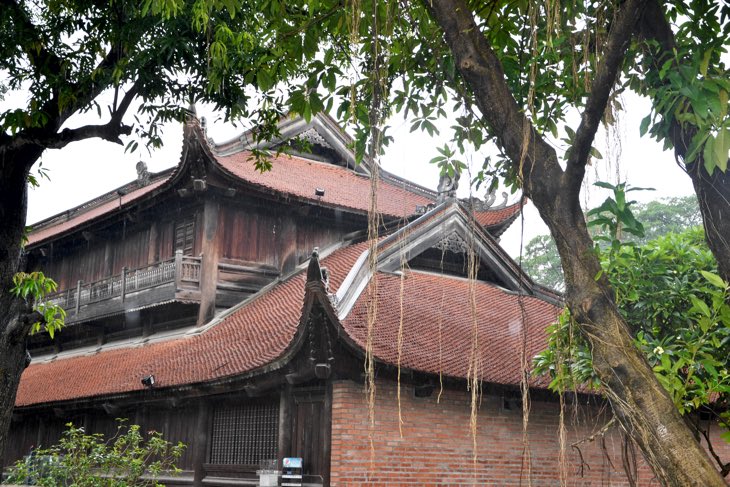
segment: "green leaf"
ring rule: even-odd
[[[724,89],[720,89],[718,93],[719,100],[720,106],[720,119],[724,119],[727,114],[728,110],[728,92]]]
[[[710,59],[713,51],[713,49],[711,48],[704,52],[703,57],[700,64],[699,70],[703,77],[706,77],[707,75],[708,68]]]
[[[728,158],[728,154],[730,151],[730,129],[724,128],[719,130],[717,135],[713,143],[713,153],[715,164],[723,173],[727,171]]]
[[[568,142],[572,144],[573,139],[574,140],[576,133],[575,135],[575,131],[569,126],[567,125],[564,126],[565,130],[565,131],[568,137]]]
[[[592,147],[591,146],[590,155],[593,157],[598,160],[603,159],[603,156],[602,155],[596,148]]]
[[[690,295],[690,299],[694,307],[700,311],[704,315],[707,317],[711,317],[711,312],[709,308],[705,302],[693,295]]]
[[[640,136],[643,136],[642,137],[647,133],[649,125],[651,122],[652,115],[650,114],[645,117],[642,120],[640,124]]]
[[[700,270],[700,272],[707,281],[714,286],[723,289],[727,289],[727,283],[718,275],[704,270]]]

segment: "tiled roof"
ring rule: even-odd
[[[173,387],[212,381],[246,373],[271,363],[284,354],[296,333],[302,310],[306,273],[300,272],[240,307],[214,327],[202,334],[132,347],[105,350],[88,356],[75,356],[44,363],[33,363],[23,374],[16,401],[16,406],[23,406],[126,393],[143,389],[141,378],[153,373],[158,387]],[[404,299],[404,341],[402,365],[412,369],[461,377],[467,375],[471,328],[468,299],[468,281],[458,278],[410,271],[406,280]],[[519,348],[522,334],[519,297],[481,281],[476,287],[481,368],[480,377],[484,380],[502,383],[516,383],[519,379]],[[397,332],[400,319],[400,277],[380,273],[378,277],[379,309],[374,355],[380,360],[394,365],[397,360]],[[559,312],[556,307],[536,298],[522,297],[528,325],[528,352],[533,355],[545,345],[545,328]],[[331,291],[336,290],[368,244],[364,242],[339,250],[321,262],[329,269]],[[342,325],[349,336],[360,346],[364,346],[366,325],[366,291]]]
[[[370,202],[371,181],[369,177],[358,174],[346,168],[299,157],[282,154],[273,157],[271,170],[264,173],[255,170],[249,151],[242,151],[229,156],[217,156],[218,162],[227,170],[241,179],[266,189],[307,199],[314,202],[334,206],[340,206],[367,213]],[[388,216],[405,217],[415,213],[417,205],[426,205],[434,202],[433,199],[381,179],[378,184],[378,211]],[[325,194],[321,197],[314,196],[317,188],[325,189]]]
[[[50,224],[30,233],[28,239],[28,244],[35,244],[53,236],[58,235],[90,221],[127,205],[137,200],[150,193],[164,184],[169,178],[164,178],[132,191],[125,195],[108,200],[98,205],[92,206],[87,210],[82,210],[72,216],[68,219],[55,224]]]
[[[142,389],[141,378],[153,373],[158,387],[177,386],[205,382],[244,373],[270,363],[283,354],[295,334],[300,318],[304,293],[304,275],[301,273],[275,287],[235,312],[216,326],[200,335],[129,348],[112,349],[91,355],[63,358],[47,363],[33,364],[23,373],[15,405],[20,406],[123,393]]]
[[[273,157],[272,169],[264,173],[256,171],[247,150],[226,156],[215,156],[220,166],[234,176],[250,184],[275,193],[306,199],[313,203],[346,208],[361,212],[368,212],[370,198],[370,178],[343,167],[315,161],[300,157],[281,154]],[[67,219],[61,218],[57,222],[51,221],[42,223],[37,230],[30,233],[29,244],[36,244],[74,229],[141,199],[170,181],[170,177],[164,177],[148,185],[134,190],[118,198],[114,192],[107,194],[99,204],[92,204],[87,208],[81,207]],[[434,203],[434,199],[410,188],[406,183],[400,185],[388,180],[380,180],[378,186],[378,211],[389,217],[407,217],[416,214],[416,206],[425,206]],[[505,208],[474,213],[476,220],[482,227],[499,225],[513,218],[520,210],[520,205],[516,204]],[[325,189],[324,197],[314,196],[317,188]]]
[[[300,272],[252,300],[233,312],[214,327],[202,334],[139,346],[106,350],[87,356],[74,356],[45,363],[33,363],[23,373],[15,404],[21,406],[124,393],[143,389],[141,378],[154,373],[157,387],[170,387],[205,382],[245,373],[270,363],[278,358],[285,352],[296,332],[302,312],[306,273]],[[322,262],[333,272],[332,285],[338,286],[356,259],[368,247],[366,242],[341,249]]]
[[[456,377],[468,377],[474,332],[474,321],[471,314],[469,281],[465,279],[410,270],[405,277],[403,300],[403,341],[401,365],[405,368]],[[544,349],[546,342],[545,328],[556,319],[561,309],[538,298],[517,295],[485,282],[475,284],[478,375],[481,380],[502,384],[517,384],[520,380],[520,356],[523,340],[523,309],[526,326],[526,349],[529,357]],[[380,360],[393,365],[398,363],[397,339],[401,318],[400,292],[401,278],[396,275],[379,273],[378,278],[378,296],[377,317],[374,329],[374,355]],[[367,334],[367,290],[343,322],[344,331],[361,347],[365,346]]]
[[[474,216],[477,223],[482,226],[487,227],[499,225],[512,219],[520,213],[522,206],[521,202],[518,202],[500,209],[481,211],[474,212]]]

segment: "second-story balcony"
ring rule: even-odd
[[[78,281],[76,286],[48,295],[47,300],[65,308],[67,315],[65,323],[69,324],[97,319],[170,302],[199,303],[201,299],[201,283],[202,257],[185,256],[178,250],[174,258],[154,263],[135,269],[122,269],[119,273],[91,282]],[[214,275],[216,294],[216,306],[225,308],[232,306],[269,283],[280,275],[275,266],[228,259],[221,259],[217,264],[217,271]]]
[[[175,300],[187,302],[197,302],[200,298],[201,257],[183,256],[178,251],[174,258],[155,263],[135,269],[124,269],[118,274],[88,283],[79,281],[75,287],[59,291],[48,296],[47,300],[55,303],[66,309],[66,324],[98,318]]]

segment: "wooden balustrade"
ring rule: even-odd
[[[88,283],[78,282],[75,287],[47,295],[46,301],[57,304],[67,310],[74,309],[78,315],[80,307],[86,305],[120,297],[122,301],[132,293],[174,282],[199,283],[201,261],[200,257],[183,256],[179,254],[174,258],[130,270],[123,268],[119,274]]]

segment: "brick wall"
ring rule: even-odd
[[[478,417],[477,460],[474,464],[469,420],[470,400],[466,391],[444,391],[438,405],[436,399],[438,388],[429,398],[416,398],[411,387],[403,387],[401,393],[402,439],[399,432],[396,387],[392,382],[378,382],[375,411],[376,421],[372,436],[374,453],[371,459],[366,399],[361,386],[348,381],[338,381],[333,386],[332,423],[331,484],[338,487],[361,485],[378,486],[519,485],[522,472],[522,485],[527,485],[527,470],[522,468],[522,410],[513,400],[510,409],[505,408],[503,397],[484,393]],[[606,416],[594,407],[582,406],[565,418],[568,434],[567,470],[569,477],[568,485],[593,486],[615,486],[628,485],[622,466],[622,438],[615,426],[601,439],[579,445],[584,462],[581,476],[580,455],[570,447],[570,443],[586,438],[606,424]],[[559,485],[558,404],[533,400],[528,429],[532,485],[537,487]],[[636,457],[639,464],[640,486],[657,485],[637,450]],[[721,445],[723,459],[730,462],[730,448],[718,439],[715,446]]]

